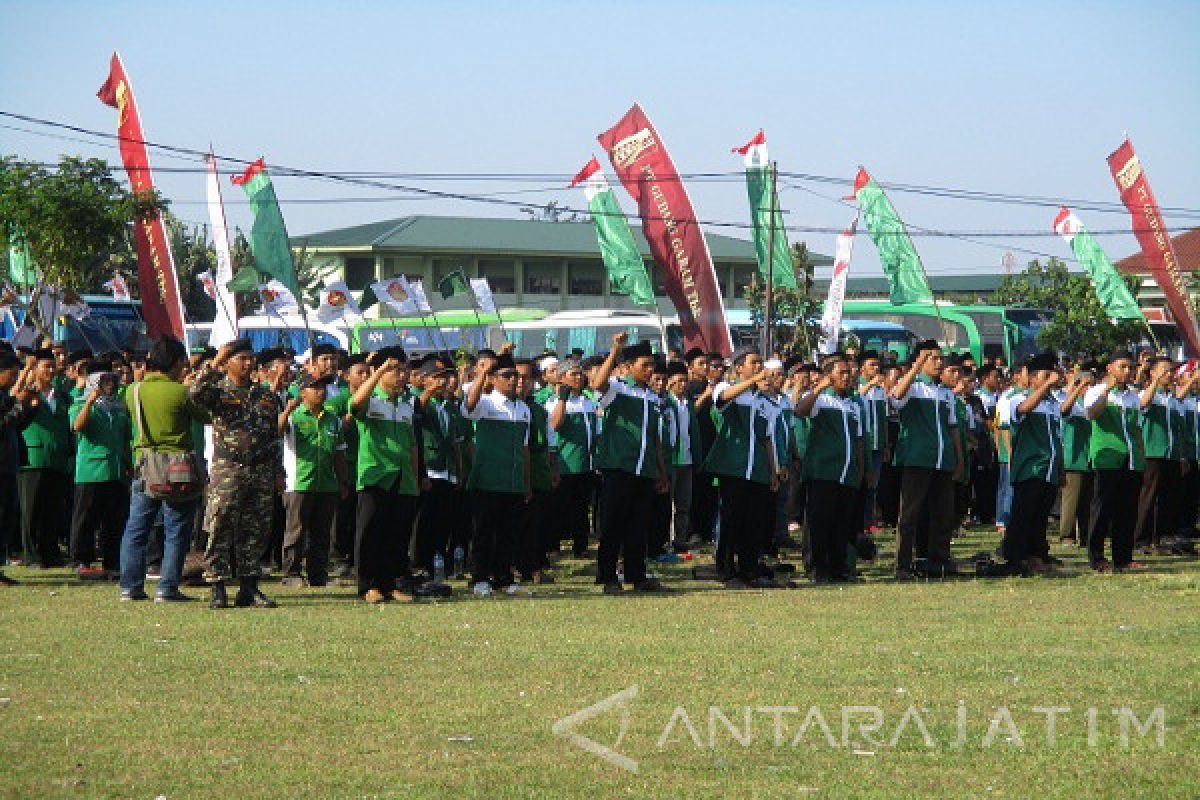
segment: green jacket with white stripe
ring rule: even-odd
[[[935,384],[923,373],[917,376],[906,395],[900,399],[891,399],[898,412],[900,429],[895,456],[895,465],[928,468],[951,472],[956,468],[953,430],[958,424],[955,408],[955,397],[952,391],[939,383]]]
[[[722,382],[715,389],[713,395],[713,413],[716,423],[716,437],[706,460],[706,471],[721,476],[733,477],[765,484],[770,482],[769,452],[774,446],[774,420],[776,412],[756,389],[750,389],[727,401],[723,397],[733,384]]]
[[[1028,414],[1021,414],[1018,409],[1026,398],[1018,396],[1011,399],[1010,415],[1012,435],[1012,450],[1010,464],[1010,479],[1013,484],[1027,480],[1038,479],[1057,486],[1063,473],[1062,425],[1059,402],[1049,394]]]
[[[849,486],[857,486],[859,477],[859,444],[863,442],[862,408],[855,395],[841,396],[829,387],[819,394],[808,415],[811,421],[808,445],[804,460],[805,479],[837,482]]]
[[[658,477],[657,451],[659,446],[660,418],[660,398],[650,388],[636,385],[630,380],[611,378],[606,391],[596,400],[604,413],[595,459],[596,468],[622,471],[640,477],[654,479]]]

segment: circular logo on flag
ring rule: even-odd
[[[260,290],[260,294],[264,302],[269,303],[275,302],[279,297],[279,293],[269,287],[265,287]]]
[[[347,305],[347,299],[344,292],[337,290],[330,290],[326,297],[326,301],[329,306],[335,307],[339,307]]]
[[[387,290],[388,294],[395,300],[402,303],[408,299],[408,294],[397,280],[388,283]]]

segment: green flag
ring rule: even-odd
[[[767,284],[769,272],[775,287],[791,289],[797,288],[782,212],[774,186],[764,133],[761,129],[749,142],[733,151],[745,157],[747,186],[752,218],[756,256],[763,284]],[[773,249],[773,259],[767,255]]]
[[[1145,316],[1124,280],[1093,237],[1082,225],[1078,217],[1066,207],[1062,207],[1054,222],[1054,230],[1067,241],[1076,259],[1088,272],[1092,280],[1097,294],[1107,314],[1114,319],[1145,321]]]
[[[253,266],[243,266],[236,272],[234,276],[226,285],[229,290],[236,293],[257,292],[259,286],[266,282]]]
[[[594,156],[572,182],[572,186],[582,183],[596,229],[598,243],[613,293],[628,295],[635,305],[656,306],[657,302],[649,275],[627,220],[622,211]]]
[[[292,252],[284,222],[272,184],[262,158],[252,164],[243,174],[232,179],[234,184],[242,187],[249,199],[254,216],[254,220],[249,237],[256,270],[262,276],[279,280],[298,298],[302,295],[297,282]],[[246,291],[239,287],[247,281],[242,275],[242,269],[228,285],[233,291]],[[261,279],[255,284],[255,288],[266,281]]]
[[[869,234],[878,251],[882,267],[889,284],[891,302],[895,304],[918,303],[932,303],[934,298],[917,253],[903,223],[882,189],[864,169],[860,168],[855,183],[854,195],[864,214]]]
[[[437,287],[443,298],[444,299],[449,299],[457,295],[467,293],[471,290],[466,277],[461,268],[445,276],[438,282]]]
[[[8,257],[10,281],[17,287],[30,287],[36,284],[37,280],[36,270],[29,252],[28,245],[16,231],[10,231]]]

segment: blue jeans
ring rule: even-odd
[[[1013,488],[1010,480],[1009,465],[1006,461],[999,464],[999,472],[996,509],[996,525],[1007,527],[1011,519],[1011,511],[1013,496]]]
[[[185,558],[191,542],[197,500],[178,503],[171,503],[145,495],[142,480],[134,480],[131,487],[129,516],[121,541],[120,566],[120,587],[123,592],[143,590],[146,571],[146,546],[160,507],[163,514],[164,536],[164,551],[157,594],[171,594],[178,590]]]

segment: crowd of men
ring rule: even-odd
[[[13,565],[72,568],[84,579],[119,579],[121,600],[147,600],[146,577],[157,575],[156,602],[192,600],[181,588],[190,553],[201,553],[211,607],[276,605],[258,587],[265,570],[277,569],[286,585],[321,587],[338,578],[352,580],[367,603],[403,602],[451,593],[448,577],[466,577],[470,593],[522,595],[549,581],[566,545],[577,559],[589,557],[595,540],[596,582],[605,594],[669,592],[652,570],[712,543],[715,564],[692,571],[732,589],[793,586],[783,554],[793,550],[813,583],[855,582],[858,560],[875,558],[874,534],[895,526],[895,579],[957,574],[950,543],[965,523],[997,526],[998,558],[983,552],[969,568],[980,575],[1025,575],[1057,569],[1048,531],[1056,506],[1061,540],[1085,548],[1094,571],[1140,570],[1139,551],[1192,555],[1200,487],[1200,381],[1195,370],[1162,356],[1116,351],[1101,361],[1060,362],[1053,354],[1039,354],[1010,369],[943,352],[933,340],[919,344],[904,363],[874,352],[834,353],[811,363],[738,351],[729,358],[695,349],[667,360],[621,333],[605,355],[515,359],[510,350],[410,357],[398,346],[355,355],[317,344],[298,368],[290,351],[275,348],[256,353],[245,339],[190,354],[175,339],[161,339],[146,353],[68,353],[59,345],[20,353],[0,349],[0,538]]]

